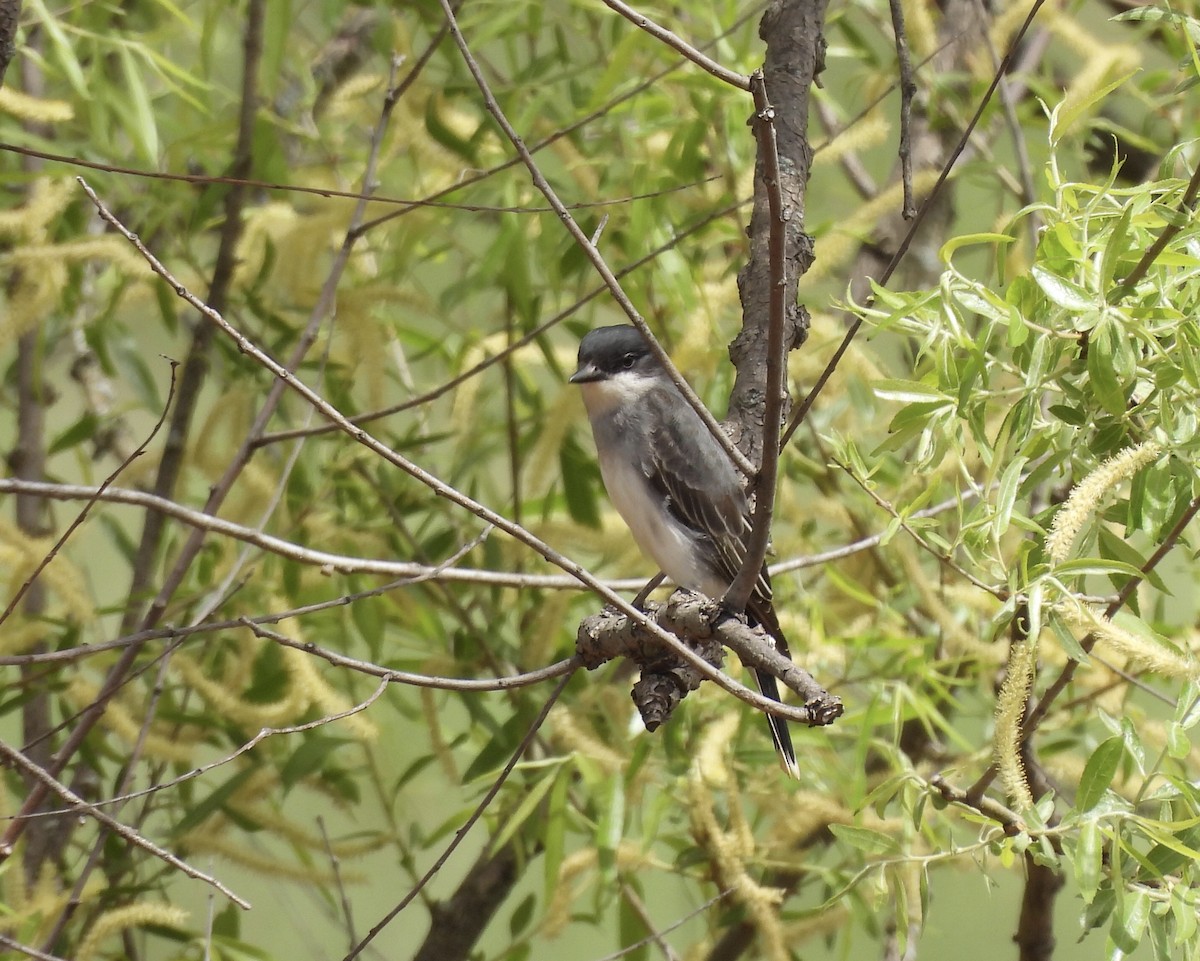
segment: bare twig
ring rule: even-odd
[[[86,814],[129,843],[145,850],[188,876],[209,884],[243,909],[250,909],[250,904],[213,877],[198,870],[168,851],[160,847],[109,816],[93,804],[83,799],[57,780],[39,765],[33,763],[21,752],[0,741],[0,755],[27,773],[68,804],[76,812]],[[5,857],[12,851],[5,851]]]
[[[16,951],[25,956],[42,961],[69,961],[63,957],[45,952],[31,946],[20,943],[6,935],[0,934],[0,946]]]
[[[713,76],[741,90],[751,90],[751,81],[746,76],[724,67],[667,29],[654,22],[644,15],[619,0],[603,0],[607,6],[652,36],[678,52]]]
[[[454,838],[434,863],[412,888],[367,934],[345,957],[342,961],[350,961],[359,955],[376,936],[410,904],[442,867],[486,810],[532,742],[573,675],[573,671],[565,675],[548,697],[542,708],[511,757],[469,817],[455,833]]]
[[[660,951],[665,961],[683,961],[680,957],[666,940],[662,932],[658,931],[646,905],[630,883],[622,879],[620,883],[621,894],[640,921],[649,933],[648,937]]]
[[[949,552],[940,550],[927,540],[904,519],[891,503],[881,496],[872,485],[865,482],[846,464],[830,454],[830,460],[851,477],[876,504],[898,521],[901,529],[905,531],[921,549],[976,587],[994,596],[1001,601],[1006,601],[1011,596],[1007,588],[989,585],[961,566]]]
[[[334,850],[330,841],[323,816],[318,815],[316,820],[333,876],[347,933],[349,947],[352,951],[354,945],[357,941],[353,920],[352,906],[343,881],[340,868],[340,858]]]
[[[892,23],[899,68],[900,118],[900,134],[899,155],[901,163],[903,198],[902,216],[907,220],[915,216],[916,211],[913,194],[912,173],[912,138],[911,133],[912,103],[917,90],[906,35],[903,10],[900,0],[889,0]]]
[[[378,595],[400,587],[430,580],[546,590],[577,590],[585,588],[577,578],[565,574],[545,575],[457,567],[457,562],[479,544],[487,530],[437,564],[379,560],[318,551],[134,489],[110,488],[101,493],[91,486],[30,482],[0,478],[0,493],[26,493],[35,497],[65,500],[91,499],[116,504],[128,504],[163,512],[187,524],[251,544],[262,550],[331,572],[379,574],[399,578],[388,584],[288,611],[255,617],[253,623],[270,623],[354,602],[358,599]],[[153,629],[94,644],[33,655],[0,655],[0,666],[70,661],[144,640],[186,636],[229,629],[240,622],[231,620],[188,627]],[[837,561],[877,546],[885,535],[880,532],[825,551],[794,557],[767,566],[772,577]],[[912,514],[914,518],[933,517],[953,509],[975,494],[968,492]],[[604,586],[613,591],[638,591],[646,584],[643,578],[603,579]]]

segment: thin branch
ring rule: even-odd
[[[71,523],[46,554],[21,586],[8,605],[0,615],[0,625],[5,622],[33,584],[46,567],[60,551],[72,534],[81,526],[96,503],[115,480],[137,457],[141,456],[164,424],[175,390],[177,362],[170,361],[171,376],[167,399],[161,415],[142,444],[120,463],[116,469],[106,477]]]
[[[44,961],[69,961],[63,957],[45,952],[31,946],[20,943],[6,935],[0,934],[0,946],[16,951],[28,957]]]
[[[955,561],[949,552],[940,550],[928,541],[905,520],[890,502],[881,496],[870,484],[866,483],[846,465],[831,454],[829,460],[848,474],[875,502],[879,506],[900,523],[900,528],[905,531],[921,549],[976,587],[994,596],[1001,601],[1007,601],[1011,595],[1008,589],[987,584]]]
[[[752,81],[744,75],[724,67],[667,29],[652,21],[647,17],[619,0],[603,0],[607,6],[653,37],[675,50],[716,78],[741,90],[750,90]]]
[[[240,907],[248,910],[251,905],[213,877],[198,870],[111,817],[94,805],[76,794],[56,779],[40,766],[32,762],[21,752],[0,741],[0,755],[29,774],[46,788],[71,806],[74,812],[85,814],[129,843],[145,850],[188,876],[209,884]],[[5,857],[11,855],[11,850],[6,850]]]
[[[350,961],[359,955],[376,936],[410,904],[442,867],[486,810],[534,739],[552,708],[557,702],[575,672],[570,672],[564,676],[549,697],[505,766],[470,816],[456,832],[451,842],[428,870],[394,908],[389,911],[345,957],[342,961]]]
[[[278,644],[322,658],[333,666],[350,669],[360,673],[378,677],[388,683],[398,683],[416,687],[461,692],[491,692],[509,690],[536,685],[572,672],[581,666],[578,658],[573,656],[536,670],[494,678],[468,679],[419,674],[387,668],[322,648],[310,642],[302,642],[256,625],[248,618],[244,618],[241,625],[251,629],[258,636]]]
[[[903,198],[902,214],[905,220],[913,219],[916,212],[913,194],[912,173],[912,103],[917,91],[906,35],[903,9],[901,0],[889,0],[889,4],[899,68],[900,116],[900,134],[899,155],[901,163]]]
[[[195,779],[231,762],[254,749],[258,744],[270,737],[300,733],[315,729],[362,712],[371,706],[385,692],[391,679],[386,672],[372,694],[365,700],[345,710],[297,725],[277,728],[265,727],[234,751],[218,759],[198,767],[167,781],[139,790],[88,803],[88,810],[108,805],[121,804],[157,793]],[[56,817],[80,813],[80,809],[75,806],[35,815],[39,817]]]
[[[1021,817],[1000,803],[988,797],[976,795],[969,791],[964,791],[952,785],[940,774],[936,774],[931,777],[929,782],[945,800],[968,807],[993,820],[1003,828],[1005,834],[1011,837],[1028,831],[1028,827]]]
[[[351,951],[357,940],[353,920],[353,913],[351,903],[346,890],[341,873],[341,860],[334,850],[330,841],[323,816],[318,815],[316,821],[330,866],[339,900],[349,944]]]
[[[1145,252],[1133,269],[1110,293],[1108,300],[1110,304],[1114,304],[1131,293],[1167,245],[1191,219],[1193,205],[1200,189],[1200,165],[1197,165],[1177,209],[1179,215],[1171,220],[1157,239]]]
[[[1034,0],[1024,21],[1011,40],[1009,48],[954,149],[950,153],[937,179],[886,268],[876,280],[880,286],[886,285],[905,256],[924,220],[966,146],[992,96],[1005,75],[1025,36],[1046,0]],[[817,398],[828,382],[863,324],[862,317],[855,317],[835,352],[801,404],[794,410],[782,438],[781,444],[786,445],[812,408]]]
[[[111,488],[98,497],[95,487],[26,482],[0,478],[0,493],[27,493],[34,496],[58,499],[95,499],[159,510],[184,522],[249,543],[283,557],[338,572],[387,574],[400,578],[385,585],[293,609],[256,616],[250,620],[255,624],[275,623],[386,593],[397,588],[432,580],[548,590],[585,590],[579,579],[568,575],[511,574],[507,572],[453,567],[480,542],[486,531],[437,565],[367,559],[319,552],[139,491]],[[186,637],[238,628],[245,622],[239,618],[184,627],[170,627],[141,631],[108,641],[34,654],[0,656],[0,666],[65,663],[150,640]],[[795,557],[768,566],[771,577],[838,561],[878,546],[885,535],[883,531],[823,552]],[[912,514],[914,518],[932,517],[956,508],[975,493],[968,492]],[[603,586],[615,592],[640,590],[645,585],[642,578],[604,579]]]
[[[700,916],[735,892],[730,888],[726,888],[675,921],[657,931],[657,936],[660,937],[675,930],[694,918]],[[615,952],[594,960],[597,961],[618,961],[649,945],[657,943],[657,939],[653,934]]]
[[[648,937],[661,953],[665,961],[681,961],[680,957],[666,940],[662,932],[658,931],[646,905],[631,884],[623,879],[619,882],[621,894],[642,924],[649,933]]]

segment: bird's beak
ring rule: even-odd
[[[604,379],[604,374],[598,369],[594,363],[589,362],[580,366],[569,378],[569,382],[575,384],[580,384],[593,382]]]

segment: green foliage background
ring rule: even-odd
[[[1093,617],[1167,538],[1196,498],[1198,232],[1180,201],[1196,161],[1196,22],[1179,13],[1112,22],[1098,3],[1040,12],[1043,52],[1029,64],[1009,118],[995,99],[950,184],[955,214],[922,234],[897,283],[847,310],[856,256],[897,206],[895,60],[885,7],[855,2],[829,10],[819,149],[805,213],[818,265],[800,284],[813,331],[790,361],[793,395],[806,393],[857,313],[867,324],[784,458],[774,539],[777,560],[819,559],[776,577],[778,606],[801,663],[848,705],[833,728],[794,731],[804,777],[794,785],[775,771],[759,717],[706,685],[654,736],[636,728],[621,665],[573,678],[526,756],[454,860],[366,953],[411,954],[474,860],[502,856],[514,882],[478,949],[482,957],[523,958],[655,955],[646,934],[692,915],[665,938],[690,958],[742,931],[753,957],[872,956],[966,925],[1006,958],[1017,916],[962,880],[982,873],[1009,890],[1042,864],[1071,880],[1056,906],[1061,943],[1095,927],[1071,957],[1198,957],[1194,530],[1189,530],[1112,625]],[[499,133],[449,38],[420,60],[443,20],[439,6],[267,0],[242,235],[222,314],[274,358],[288,357],[313,314],[350,220],[363,175],[390,78],[417,70],[381,134],[374,202],[298,375],[349,416],[422,400],[365,426],[393,448],[606,577],[651,574],[602,495],[579,402],[564,381],[583,330],[623,320],[593,273]],[[2,866],[3,935],[65,957],[338,957],[406,893],[463,825],[546,701],[548,685],[480,695],[392,685],[364,711],[235,751],[262,729],[305,725],[367,701],[377,681],[241,627],[154,641],[64,777],[95,800],[184,778],[111,811],[149,838],[279,910],[244,913],[144,852],[71,821],[58,856],[31,866],[23,847]],[[186,286],[208,297],[230,185],[202,181],[234,172],[247,7],[207,1],[59,5],[25,3],[21,51],[0,94],[7,210],[0,215],[6,277],[0,335],[4,410],[38,405],[47,480],[96,486],[146,437],[166,405],[172,370],[202,324],[123,239],[103,230],[78,175]],[[724,348],[740,327],[735,275],[744,262],[754,154],[746,100],[599,4],[467,1],[460,20],[506,112],[641,310],[708,403],[721,413],[732,379]],[[520,544],[495,533],[458,558],[484,526],[336,432],[262,442],[219,514],[297,545],[338,554],[531,575],[556,572]],[[597,602],[579,590],[475,585],[431,577],[273,624],[290,639],[416,674],[485,678],[534,669],[571,655],[576,624]],[[0,626],[7,657],[112,641],[148,598],[129,594],[143,511],[99,503],[41,577],[45,597]],[[380,577],[306,564],[212,534],[167,601],[166,625],[295,611],[380,587]],[[197,509],[249,432],[272,378],[219,334],[212,343],[173,499]],[[69,731],[121,651],[5,668],[0,734],[14,748],[27,742],[31,704]],[[954,73],[922,68],[918,106],[934,129],[962,129],[1027,8],[997,9],[988,36]],[[734,70],[759,66],[758,10],[719,2],[646,10]],[[1046,535],[1075,488],[1121,450],[1152,442],[1162,449],[1132,474],[1102,482],[1064,559],[1046,555]],[[0,562],[12,597],[84,503],[48,505],[41,537],[0,520]],[[1035,699],[1070,662],[1080,666],[1023,757],[1038,776],[1024,785],[1012,740],[1023,706],[1013,667],[1027,670]],[[1006,774],[984,796],[1000,809],[948,804],[931,779],[968,789],[998,757]],[[939,51],[937,4],[905,5],[914,61]],[[511,356],[430,399],[425,396],[558,315],[564,319]],[[166,439],[162,433],[115,480],[120,489],[151,485]],[[1181,228],[1132,292],[1117,286],[1169,224]],[[172,520],[151,569],[154,594],[189,533]],[[268,432],[321,426],[295,396],[284,396]],[[0,810],[15,813],[28,786],[9,769]],[[1021,196],[1017,139],[1024,145],[1036,194]],[[866,198],[854,187],[851,160],[883,186]],[[12,146],[78,159],[99,169],[19,155]],[[875,534],[877,541],[833,561],[818,556]],[[20,441],[17,417],[0,419],[4,449]],[[112,167],[190,175],[200,182],[150,178]],[[1129,160],[1121,172],[1105,156],[1113,135]],[[1153,159],[1142,177],[1130,173],[1136,148]],[[1082,645],[1097,622],[1105,637],[1090,654]]]

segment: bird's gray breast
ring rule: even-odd
[[[641,551],[655,562],[677,585],[719,598],[728,586],[703,563],[704,554],[697,533],[683,524],[668,509],[667,499],[646,474],[645,446],[652,442],[646,427],[637,417],[608,417],[593,425],[602,477],[611,501],[626,523]]]

